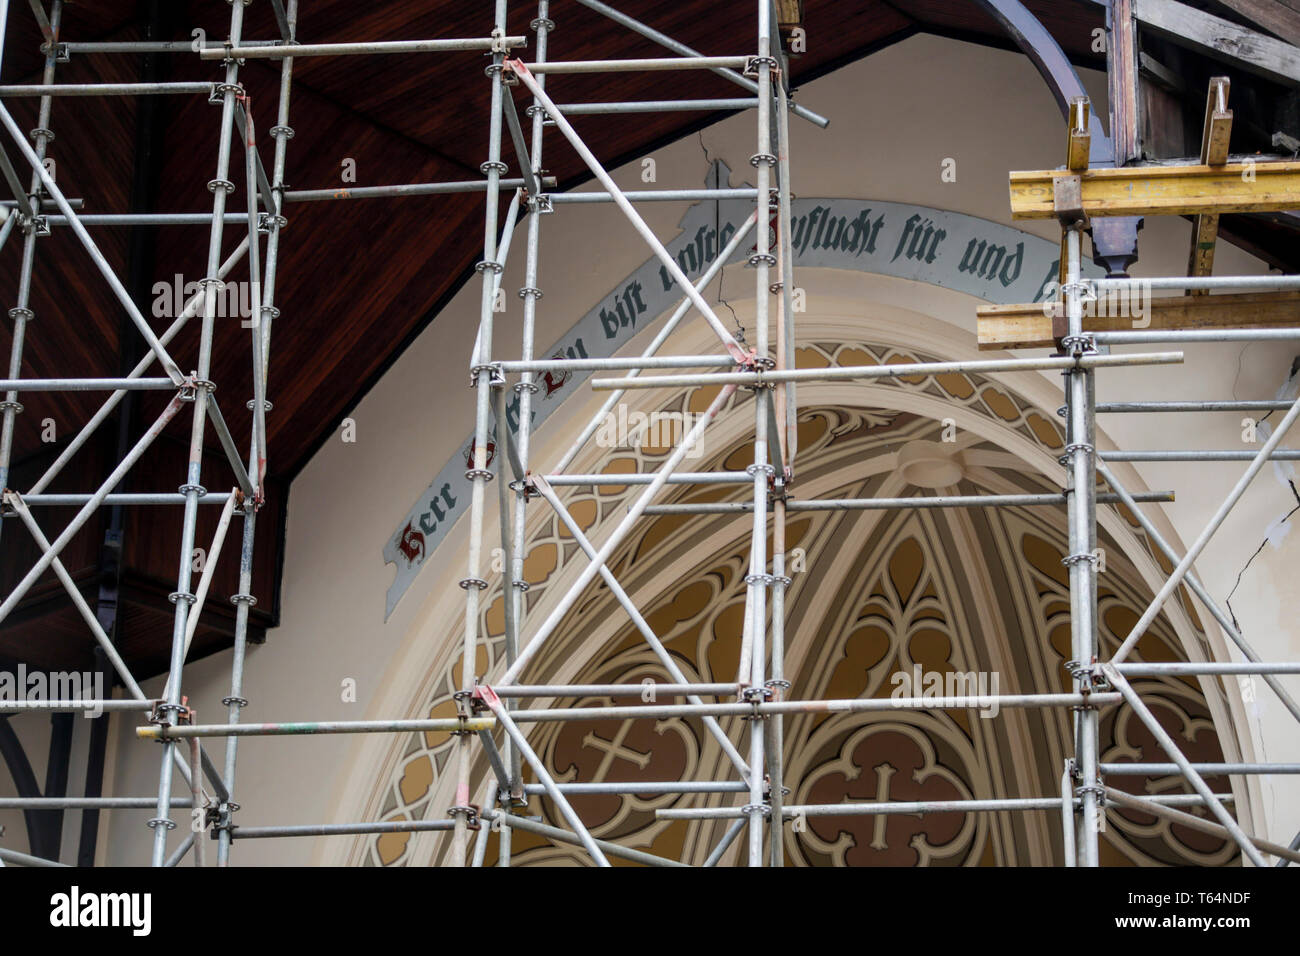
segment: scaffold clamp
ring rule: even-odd
[[[464,816],[466,825],[469,830],[478,831],[481,827],[481,809],[476,805],[469,804],[450,807],[447,812],[450,817]]]

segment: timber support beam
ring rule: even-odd
[[[1300,292],[1262,292],[1149,298],[1145,304],[1145,315],[1136,319],[1131,314],[1083,315],[1084,332],[1128,331],[1139,328],[1145,331],[1170,330],[1274,328],[1288,328],[1300,325]],[[1056,343],[1053,334],[1053,313],[1060,303],[1048,302],[983,306],[977,309],[977,336],[979,350],[1051,347]]]
[[[1013,219],[1051,219],[1057,216],[1056,192],[1076,179],[1084,212],[1089,218],[1098,217],[1279,212],[1300,208],[1300,162],[1259,163],[1248,161],[1215,167],[1210,165],[1110,168],[1093,168],[1078,174],[1067,170],[1023,171],[1010,173],[1010,199]]]

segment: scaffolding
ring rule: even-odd
[[[1191,763],[1131,685],[1132,677],[1261,675],[1297,720],[1300,708],[1278,680],[1300,664],[1262,661],[1190,568],[1266,462],[1296,457],[1279,446],[1300,411],[1300,402],[1096,402],[1096,368],[1176,365],[1181,352],[1111,353],[1108,345],[1300,339],[1300,327],[1250,328],[1230,309],[1216,328],[1180,329],[1174,310],[1165,326],[1147,331],[1098,330],[1087,321],[1087,304],[1102,294],[1145,295],[1153,289],[1271,293],[1300,289],[1299,277],[1210,277],[1202,249],[1224,208],[1276,208],[1279,177],[1298,175],[1287,163],[1236,183],[1221,128],[1207,126],[1204,166],[1090,170],[1087,101],[1070,104],[1068,161],[1064,170],[1011,174],[1013,215],[1056,217],[1063,233],[1059,296],[1047,304],[981,309],[981,345],[1053,347],[1051,356],[797,369],[790,179],[791,116],[825,127],[826,119],[794,102],[772,1],[757,0],[753,52],[708,57],[596,0],[576,1],[672,52],[662,59],[549,60],[550,0],[538,0],[531,62],[518,57],[529,38],[506,35],[506,0],[494,0],[490,34],[481,38],[298,44],[298,0],[270,0],[282,36],[266,42],[243,39],[244,3],[231,3],[229,37],[197,52],[224,69],[220,83],[58,85],[55,65],[69,52],[190,53],[187,43],[65,43],[59,35],[63,1],[32,2],[46,39],[42,84],[0,88],[0,97],[39,96],[41,121],[30,145],[2,103],[0,121],[31,176],[27,189],[4,157],[12,197],[0,237],[22,236],[22,259],[0,439],[5,515],[26,529],[44,553],[0,606],[2,622],[42,574],[54,571],[131,698],[3,704],[3,712],[89,710],[148,715],[136,736],[162,744],[157,796],[0,799],[0,809],[152,810],[152,865],[175,866],[188,854],[205,866],[205,830],[216,842],[216,864],[226,866],[236,839],[447,831],[452,865],[484,865],[490,831],[499,833],[499,864],[510,866],[513,830],[580,847],[601,867],[612,857],[659,867],[683,863],[594,837],[567,797],[579,793],[735,793],[743,803],[729,808],[660,808],[657,818],[731,821],[704,865],[716,866],[743,832],[746,864],[783,866],[786,825],[806,817],[1006,811],[1059,813],[1065,864],[1096,867],[1105,806],[1116,804],[1231,839],[1254,865],[1300,861],[1300,836],[1287,848],[1245,833],[1206,776],[1298,772],[1295,764]],[[293,67],[299,56],[489,53],[488,153],[481,181],[351,188],[350,199],[482,191],[485,197],[479,330],[469,369],[476,400],[462,646],[463,667],[454,718],[247,724],[242,694],[256,518],[265,497],[267,384],[280,238],[286,204],[330,200],[333,190],[292,190],[284,186]],[[1059,505],[1067,504],[1072,688],[1069,693],[825,700],[792,698],[785,670],[786,518],[798,511]],[[1054,369],[1064,375],[1064,480],[1061,494],[815,500],[794,498],[798,383]],[[936,707],[1067,708],[1073,713],[1074,756],[1064,766],[1059,793],[1012,799],[789,805],[782,759],[785,716]],[[638,358],[537,358],[534,347],[543,218],[566,198],[548,193],[542,157],[546,129],[559,133],[603,188],[581,199],[616,206],[678,286],[683,299]],[[211,213],[96,216],[80,213],[43,167],[57,95],[204,94],[221,107]],[[236,755],[241,736],[453,733],[456,800],[440,819],[271,826],[236,825]],[[606,563],[644,515],[727,513],[752,515],[743,632],[734,682],[690,682]],[[58,557],[61,550],[100,506],[179,505],[183,526],[168,680],[162,699],[147,699]],[[1184,555],[1168,545],[1139,505],[1167,496],[1129,493],[1105,462],[1157,459],[1150,454],[1097,451],[1096,415],[1265,408],[1287,413],[1258,452],[1175,452],[1176,460],[1249,460],[1238,483]],[[34,380],[20,377],[38,239],[54,226],[71,228],[151,351],[123,378]],[[570,115],[722,109],[755,115],[754,187],[623,191],[569,122]],[[732,780],[555,781],[525,731],[538,722],[699,719],[735,769]],[[600,542],[589,540],[559,490],[611,482],[568,470],[628,390],[716,386],[718,395],[655,472],[623,477],[637,492],[620,523]],[[636,697],[639,684],[524,684],[530,664],[597,578],[620,605],[673,680],[654,691],[680,703],[627,706],[529,708],[531,699]],[[211,230],[203,288],[164,333],[156,335],[85,228],[96,222],[126,225],[202,224]],[[1174,569],[1111,659],[1098,660],[1098,504],[1125,506]],[[1158,280],[1084,278],[1081,242],[1093,216],[1192,214],[1199,216],[1191,275]],[[242,519],[235,641],[225,724],[200,724],[183,697],[186,658],[234,517]],[[250,446],[242,453],[223,418],[209,379],[216,301],[225,277],[244,259],[260,303],[247,346],[254,371]],[[6,487],[20,392],[98,389],[112,394],[40,479],[23,493]],[[557,106],[545,89],[550,73],[707,70],[744,89],[744,97]],[[756,209],[694,283],[636,211],[635,202],[716,200],[752,199]],[[170,403],[94,492],[76,495],[47,494],[51,481],[132,389],[173,392]],[[1140,663],[1127,657],[1182,585],[1189,587],[1247,659],[1245,663]],[[541,374],[579,370],[627,373],[591,380],[607,400],[552,468],[535,470],[529,414]],[[545,619],[525,620],[526,509],[540,502],[554,511],[589,561]],[[505,451],[497,485],[504,566],[507,668],[488,683],[474,672],[481,625],[490,444]],[[189,404],[191,456],[179,493],[123,494],[113,489]],[[682,472],[687,452],[724,410],[744,415],[743,394],[752,398],[753,460],[742,472]],[[701,293],[750,238],[756,309],[754,344],[738,342]],[[1169,756],[1170,764],[1100,763],[1098,736],[1101,708],[1129,707]],[[501,359],[492,323],[515,222],[527,224],[519,358]],[[257,58],[279,61],[281,76],[272,168],[264,170],[239,65]],[[749,485],[751,500],[726,504],[654,505],[668,483]],[[662,358],[657,353],[691,314],[701,316],[720,340],[715,353]],[[1178,772],[1195,793],[1140,798],[1107,785],[1105,777]],[[207,430],[214,432],[238,481],[228,492],[210,493],[200,485]],[[195,583],[189,562],[200,505],[222,508],[207,567]],[[1124,206],[1115,187],[1158,178],[1175,185],[1176,201]],[[181,328],[197,316],[202,326],[195,371],[187,375],[167,349]],[[228,213],[233,135],[243,142],[247,209]],[[51,541],[29,508],[54,504],[79,508],[70,523]],[[520,812],[532,795],[548,799],[568,827],[554,827]],[[169,847],[173,810],[186,808],[201,825]],[[1207,124],[1224,122],[1226,84],[1212,90]],[[223,262],[220,251],[227,224],[248,234]],[[28,865],[58,864],[3,848],[0,861]],[[510,387],[519,397],[518,429],[512,433],[505,410]],[[735,742],[717,720],[742,717],[748,730]],[[474,749],[484,750],[493,775],[474,780]],[[225,741],[220,769],[203,748],[212,738]],[[508,179],[506,134],[520,175]],[[516,94],[531,98],[521,120]],[[176,794],[179,769],[189,793]]]

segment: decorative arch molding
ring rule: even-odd
[[[801,197],[793,201],[791,213],[793,266],[801,273],[811,269],[903,279],[940,289],[954,290],[995,305],[1040,300],[1058,276],[1059,244],[1010,226],[960,212],[913,204],[870,199]],[[658,259],[652,255],[604,296],[552,346],[536,354],[561,358],[605,358],[617,352],[654,318],[675,307],[682,292]],[[383,560],[395,568],[386,597],[386,620],[466,511],[471,493],[461,460],[467,458],[474,437],[470,434],[411,506],[382,549]],[[697,280],[752,215],[752,203],[738,199],[695,203],[681,217],[678,234],[666,242],[666,248],[690,280]],[[587,374],[579,372],[545,373],[537,377],[542,388],[531,408],[534,433],[581,390]],[[731,184],[731,171],[722,160],[714,160],[704,185]],[[751,249],[740,241],[726,264],[734,267],[746,260]],[[512,429],[520,408],[517,395],[507,407]],[[1099,278],[1105,271],[1085,263],[1084,275]]]
[[[1063,568],[1064,522],[1053,508],[790,514],[792,546],[806,547],[808,567],[790,590],[787,662],[794,697],[888,695],[890,674],[911,663],[1003,674],[1002,693],[1062,691],[1069,645]],[[939,438],[945,418],[955,424],[964,475],[950,493],[1059,492],[1061,432],[1053,412],[1060,393],[1041,375],[1019,374],[801,385],[798,497],[899,496],[909,493],[897,469],[897,449],[910,440]],[[805,715],[786,721],[790,800],[874,799],[885,771],[893,800],[935,796],[1041,796],[1055,793],[1069,732],[1068,712],[1007,711],[990,721],[923,710],[884,715],[883,720]],[[738,639],[746,523],[724,516],[694,517],[687,547],[676,517],[652,519],[613,556],[611,568],[691,679],[729,681],[727,640]],[[1044,814],[975,814],[919,818],[822,819],[786,846],[794,863],[972,865],[1057,863],[1058,822]],[[869,304],[841,280],[838,295],[818,295],[816,315],[800,316],[801,366],[975,358],[974,337],[944,321],[894,306]],[[727,778],[726,757],[698,724],[663,727],[633,721],[618,744],[647,762],[590,762],[623,728],[565,724],[525,728],[559,779],[605,771],[610,779]],[[454,782],[442,774],[451,739],[444,735],[359,738],[339,802],[340,819],[438,818],[453,801]],[[605,589],[590,589],[530,668],[530,680],[566,683],[664,679],[659,665]],[[451,715],[459,676],[460,590],[449,576],[434,583],[391,671],[396,677],[374,714]],[[1253,759],[1240,702],[1210,687],[1170,679],[1143,694],[1202,759]],[[1106,507],[1097,516],[1109,571],[1100,594],[1103,650],[1124,621],[1139,614],[1168,567],[1131,520]],[[722,833],[717,821],[687,824],[654,821],[653,810],[681,798],[584,803],[598,834],[700,863]],[[1113,814],[1105,838],[1109,863],[1232,862],[1236,848],[1138,815]],[[544,502],[529,508],[526,621],[540,620],[586,563]],[[1152,659],[1227,660],[1221,636],[1181,592],[1138,651]],[[445,850],[440,833],[358,838],[319,861],[360,865],[438,864]],[[592,539],[599,542],[621,515],[628,489],[605,486],[561,495]],[[704,456],[691,469],[720,468],[742,452],[753,423],[734,411],[739,396],[707,432]],[[504,668],[501,580],[495,573],[485,603],[477,670],[488,682]],[[1103,759],[1165,759],[1139,725],[1111,712],[1103,724]],[[668,449],[589,449],[574,462],[573,470],[599,473],[654,469]],[[538,435],[533,459],[544,468],[566,446],[595,402],[576,394],[558,426]],[[711,396],[696,388],[665,397],[659,390],[628,393],[635,411],[699,411]],[[515,836],[518,863],[583,863],[581,853]],[[670,485],[662,501],[707,500],[727,492]],[[1243,824],[1257,811],[1258,793],[1247,785],[1233,787]],[[701,324],[681,331],[681,349],[705,351],[711,334]],[[1172,782],[1117,777],[1119,786],[1177,789]],[[895,566],[921,569],[905,596]],[[686,805],[732,805],[731,795],[719,793]],[[742,323],[751,319],[753,303],[732,302]],[[490,773],[483,759],[476,768],[480,796]],[[1121,473],[1132,490],[1143,487],[1134,470]],[[582,746],[588,732],[605,743]],[[441,547],[458,553],[454,534]],[[1178,537],[1158,514],[1170,541]]]

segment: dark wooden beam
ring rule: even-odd
[[[1122,165],[1139,157],[1141,148],[1139,140],[1137,32],[1136,21],[1133,14],[1133,0],[1111,0],[1108,15],[1107,69],[1111,119],[1110,130],[1116,165]]]
[[[1237,13],[1257,26],[1294,45],[1300,46],[1300,9],[1276,0],[1216,0],[1219,4]]]
[[[1207,55],[1239,66],[1243,69],[1290,87],[1300,86],[1300,50],[1290,44],[1173,0],[1132,0],[1134,14],[1143,26],[1177,44],[1201,51]]]

